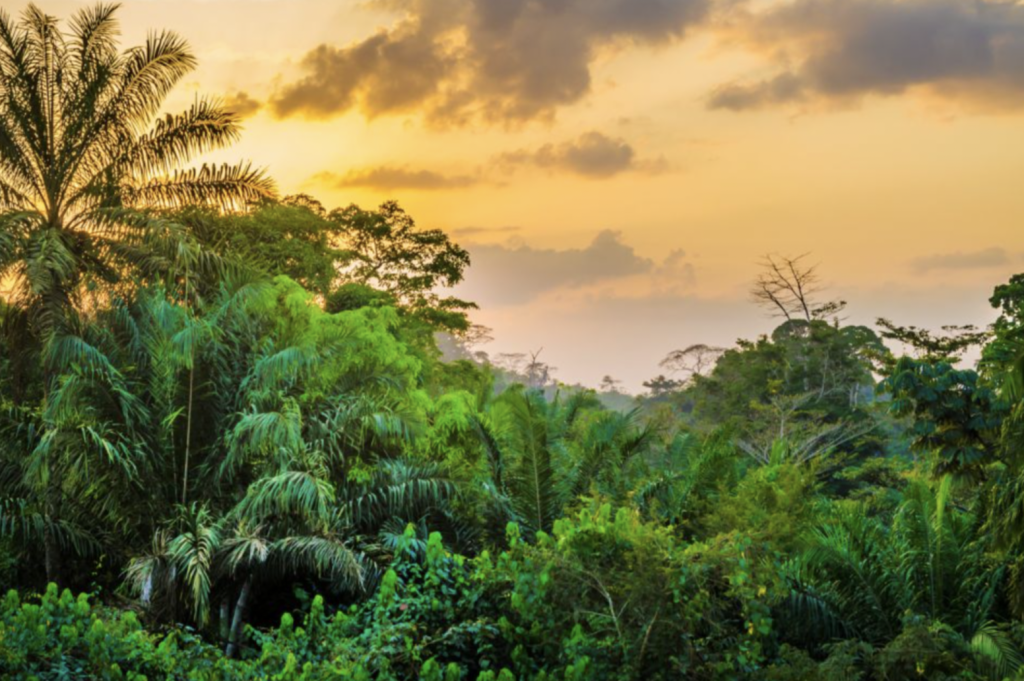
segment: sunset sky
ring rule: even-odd
[[[770,330],[772,322],[749,301],[747,290],[765,253],[811,254],[832,294],[849,300],[849,321],[867,323],[882,315],[907,324],[985,323],[993,317],[985,302],[993,286],[1024,267],[1024,2],[980,0],[125,0],[121,14],[125,45],[140,43],[149,29],[172,29],[190,40],[201,66],[174,95],[168,108],[181,110],[198,93],[222,97],[246,116],[244,140],[217,156],[249,159],[268,170],[284,193],[309,192],[330,207],[357,203],[367,208],[394,197],[425,227],[440,227],[469,249],[475,262],[460,293],[481,305],[473,320],[494,329],[490,353],[538,350],[563,381],[595,385],[608,373],[636,392],[668,351],[697,342],[726,344]],[[43,10],[65,18],[84,3],[73,0],[40,0]],[[18,13],[25,3],[0,0],[0,7]]]

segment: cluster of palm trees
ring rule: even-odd
[[[935,484],[919,480],[911,482],[902,493],[902,500],[890,521],[871,515],[863,504],[836,504],[809,535],[807,550],[786,564],[794,589],[786,610],[787,619],[800,634],[793,639],[828,641],[854,638],[883,647],[898,636],[910,617],[929,624],[941,623],[952,646],[972,655],[977,662],[979,673],[994,678],[1007,678],[1024,664],[1024,658],[1005,629],[995,622],[1008,575],[1005,566],[988,554],[982,518],[952,503],[953,478],[947,477]]]
[[[184,41],[169,32],[153,35],[139,48],[117,51],[116,4],[81,9],[64,32],[55,19],[31,5],[17,21],[0,10],[0,275],[11,287],[0,322],[6,344],[0,472],[0,533],[30,552],[41,545],[48,581],[67,581],[65,561],[122,560],[127,583],[152,611],[205,624],[216,618],[230,649],[234,648],[254,587],[278,577],[306,573],[343,589],[357,589],[374,577],[375,561],[410,522],[437,513],[456,489],[435,467],[402,458],[415,424],[403,395],[412,390],[411,362],[380,319],[328,319],[295,284],[252,280],[199,248],[186,227],[169,218],[169,209],[196,205],[231,211],[273,196],[273,183],[247,165],[181,169],[191,159],[236,140],[239,119],[213,101],[200,99],[182,114],[157,117],[166,95],[196,64]],[[583,397],[552,405],[535,395],[514,392],[474,422],[493,468],[492,488],[502,521],[517,520],[531,531],[548,530],[566,500],[601,470],[594,463],[608,445],[592,443],[591,460],[570,462],[559,453],[563,437],[581,411]],[[629,424],[607,416],[608,438]]]
[[[181,169],[192,157],[228,144],[239,135],[238,119],[209,100],[199,100],[188,112],[156,119],[166,95],[196,64],[184,40],[171,33],[152,35],[143,46],[120,52],[117,47],[116,5],[100,5],[77,12],[64,32],[53,17],[30,4],[18,22],[0,10],[0,275],[9,290],[2,320],[4,334],[18,354],[12,357],[11,413],[19,435],[14,444],[31,453],[17,484],[34,488],[42,501],[30,526],[42,531],[48,576],[60,576],[60,543],[85,541],[74,532],[61,488],[93,476],[83,461],[62,453],[69,436],[69,399],[82,398],[87,380],[104,378],[105,397],[116,401],[126,422],[134,418],[132,401],[123,393],[119,375],[86,339],[84,314],[152,279],[189,280],[189,265],[195,254],[181,228],[161,218],[158,208],[197,203],[230,208],[273,193],[272,182],[246,165]],[[110,461],[125,460],[122,442],[107,440],[96,423],[81,426],[75,435],[82,441],[97,439]]]
[[[289,389],[318,362],[344,345],[343,333],[316,343],[262,346],[245,302],[267,292],[256,282],[200,292],[196,283],[217,263],[197,249],[186,230],[165,217],[167,209],[197,204],[230,211],[273,195],[273,183],[248,165],[181,169],[190,159],[236,140],[239,119],[213,101],[200,99],[185,113],[157,117],[166,95],[196,64],[185,42],[171,32],[151,36],[144,45],[120,53],[117,47],[116,5],[98,5],[75,14],[67,31],[33,5],[16,21],[0,9],[0,274],[9,290],[0,321],[7,348],[3,401],[3,456],[0,462],[0,531],[24,544],[43,546],[47,580],[61,581],[64,556],[89,556],[114,545],[124,551],[134,537],[152,537],[153,552],[133,558],[127,574],[148,602],[158,601],[176,583],[187,584],[187,598],[198,621],[208,618],[210,598],[227,578],[239,583],[234,632],[258,568],[305,560],[336,580],[360,580],[359,560],[341,526],[372,521],[344,508],[359,506],[357,491],[340,500],[322,473],[341,460],[347,439],[371,436],[338,423],[370,421],[375,407],[366,395],[323,400],[314,414],[303,412]],[[379,470],[362,488],[386,484],[416,491],[416,473],[398,466]],[[382,432],[389,423],[383,417],[375,423]]]

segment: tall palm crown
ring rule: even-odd
[[[155,264],[146,246],[165,225],[147,218],[143,210],[203,203],[228,210],[273,193],[271,182],[248,165],[209,166],[185,170],[180,167],[199,154],[230,144],[239,134],[238,118],[211,100],[198,99],[185,113],[157,118],[162,102],[174,86],[197,65],[185,41],[172,33],[151,34],[144,45],[118,52],[117,4],[102,4],[77,12],[63,33],[55,19],[30,4],[18,23],[0,9],[0,278],[9,283],[12,277],[20,305],[34,308],[44,337],[54,333],[90,278],[116,282],[127,272]]]

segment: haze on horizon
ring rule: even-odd
[[[246,133],[224,158],[246,157],[271,172],[283,193],[310,193],[329,206],[357,203],[367,208],[394,197],[424,226],[443,228],[472,252],[474,263],[459,294],[481,304],[472,319],[495,330],[489,353],[542,350],[560,380],[596,385],[607,372],[636,392],[668,351],[694,343],[725,344],[771,330],[772,322],[750,303],[747,290],[766,253],[812,253],[832,295],[848,300],[850,322],[870,323],[880,315],[918,326],[987,322],[993,317],[985,302],[993,287],[1024,266],[1022,173],[1024,163],[1024,3],[989,0],[398,0],[124,0],[121,16],[125,44],[137,44],[150,29],[173,29],[191,42],[201,66],[167,104],[175,111],[198,93],[219,95],[246,118]],[[43,10],[64,18],[86,3],[76,0],[40,0]],[[15,14],[25,3],[0,0],[0,7]]]

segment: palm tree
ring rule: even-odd
[[[18,23],[0,9],[0,279],[12,282],[11,302],[27,313],[28,330],[43,346],[43,413],[61,368],[74,360],[78,345],[60,342],[60,337],[76,333],[76,316],[95,284],[128,286],[141,277],[168,272],[178,251],[166,249],[168,241],[180,241],[180,230],[157,216],[156,210],[198,204],[231,210],[273,193],[271,181],[247,165],[181,169],[191,158],[234,142],[240,132],[237,117],[210,100],[198,99],[187,112],[156,118],[169,91],[197,64],[186,43],[173,33],[153,34],[143,46],[117,51],[117,4],[100,4],[78,12],[63,33],[56,19],[30,4]],[[45,513],[53,521],[60,516],[59,482],[49,460],[42,460],[39,479],[49,481]],[[59,577],[59,549],[53,532],[45,532],[48,578]]]
[[[517,522],[529,536],[541,531],[550,531],[555,521],[563,515],[566,505],[583,492],[609,468],[624,462],[647,447],[652,431],[636,428],[633,415],[622,416],[600,411],[590,420],[583,419],[584,415],[599,408],[600,404],[592,393],[577,392],[566,398],[558,394],[549,402],[540,390],[516,386],[507,390],[492,402],[478,400],[478,413],[472,416],[473,428],[486,454],[490,479],[485,486],[490,493],[490,516],[496,526],[490,530],[503,530],[507,522]]]
[[[229,657],[239,649],[245,616],[253,595],[261,583],[310,576],[344,591],[359,592],[380,575],[380,566],[392,561],[396,544],[384,546],[392,521],[401,522],[436,508],[453,494],[453,487],[432,469],[419,469],[401,461],[385,463],[366,484],[346,483],[300,471],[290,471],[257,479],[235,505],[216,516],[204,505],[179,506],[166,526],[155,532],[152,551],[134,558],[126,570],[127,581],[146,606],[160,605],[174,616],[179,600],[187,603],[196,622],[203,625],[211,618],[212,602],[220,596],[219,624]]]
[[[614,411],[597,411],[583,423],[582,433],[572,442],[573,478],[572,492],[575,497],[592,491],[594,487],[606,496],[624,502],[629,491],[631,464],[643,460],[644,455],[650,453],[658,433],[658,425],[653,421],[641,422],[641,410],[637,408],[625,413]]]
[[[787,565],[793,586],[786,617],[798,628],[809,628],[811,639],[856,637],[874,644],[886,644],[897,637],[908,612],[947,626],[960,646],[972,653],[982,673],[1000,679],[1012,675],[1024,662],[1024,658],[1014,647],[1007,633],[992,622],[1005,572],[986,558],[981,524],[973,514],[956,509],[951,502],[952,477],[947,476],[937,485],[917,480],[904,491],[903,500],[889,525],[867,514],[860,505],[839,508],[831,519],[812,533],[808,552]]]
[[[82,293],[82,285],[92,278],[113,283],[139,269],[155,265],[143,247],[168,229],[168,225],[147,218],[142,210],[200,204],[232,209],[273,193],[270,181],[247,165],[180,169],[190,158],[233,142],[239,135],[238,118],[211,100],[198,99],[187,112],[156,119],[164,98],[197,64],[185,41],[169,32],[152,35],[143,46],[117,52],[117,4],[101,4],[76,13],[66,34],[60,31],[57,20],[30,4],[18,24],[0,9],[0,276],[14,278],[16,300],[37,310],[36,320],[44,339],[59,330]]]
[[[103,528],[127,531],[121,506],[123,495],[110,495],[112,489],[130,489],[145,464],[143,430],[149,414],[135,393],[128,377],[116,366],[118,357],[102,349],[104,335],[102,327],[92,324],[84,326],[80,336],[63,335],[54,339],[55,352],[73,359],[58,373],[44,403],[19,400],[12,391],[0,396],[0,534],[13,537],[21,547],[44,546],[48,579],[56,578],[61,554],[88,555],[99,550]],[[9,316],[20,317],[17,311],[6,310]]]
[[[722,494],[736,486],[740,471],[737,465],[738,450],[725,432],[714,433],[703,440],[690,433],[682,432],[676,434],[654,459],[646,475],[641,476],[632,493],[632,502],[643,515],[663,524],[674,526],[688,537],[698,534],[696,525],[701,515],[714,505]]]
[[[395,527],[439,516],[455,489],[435,467],[409,464],[401,456],[410,431],[401,396],[411,378],[387,372],[405,368],[396,340],[360,338],[371,324],[359,315],[333,316],[310,304],[310,296],[289,279],[230,287],[226,280],[221,296],[205,300],[196,319],[159,290],[142,292],[131,305],[117,306],[100,317],[114,329],[105,345],[125,369],[130,391],[144,408],[143,424],[131,430],[142,475],[115,490],[123,523],[120,541],[129,540],[128,582],[154,613],[173,619],[189,618],[201,625],[217,619],[231,654],[238,650],[248,605],[265,587],[302,576],[338,590],[358,591],[377,577],[377,562],[390,563]],[[189,396],[190,360],[195,370],[195,421],[189,426],[183,416]],[[192,473],[190,491],[184,496],[185,471]],[[193,459],[184,460],[190,429]],[[89,405],[78,403],[72,411],[86,411]]]

